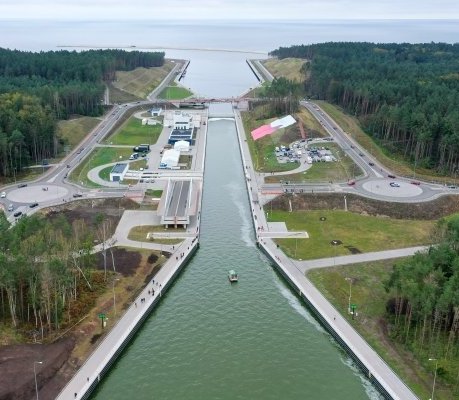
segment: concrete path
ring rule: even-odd
[[[178,271],[186,261],[188,257],[195,249],[198,243],[197,240],[188,239],[182,244],[180,256],[172,256],[166,261],[156,275],[153,281],[146,285],[146,286],[126,311],[122,317],[113,327],[104,339],[94,351],[64,388],[58,396],[56,400],[66,400],[86,398],[85,394],[93,389],[99,382],[101,378],[105,373],[112,360],[118,352],[129,340],[129,338],[146,317],[157,302],[166,288],[170,285]]]
[[[311,269],[345,265],[381,260],[392,259],[411,256],[418,252],[424,251],[428,250],[428,246],[419,246],[415,247],[374,252],[370,252],[352,255],[333,257],[305,261],[291,260],[292,262],[303,274],[307,271]]]
[[[284,254],[270,238],[257,234],[257,238],[261,247],[265,252],[277,265],[286,278],[318,315],[322,322],[350,354],[360,362],[367,371],[367,375],[372,382],[386,392],[390,398],[400,400],[416,400],[416,396],[355,330],[347,321],[315,287],[306,277],[304,273],[306,266],[302,268]],[[252,207],[253,222],[257,232],[266,231],[268,226],[263,208],[258,202],[259,192],[256,182],[256,173],[253,169],[252,162],[242,122],[239,114],[236,110],[236,122],[243,163],[247,178],[247,187]]]

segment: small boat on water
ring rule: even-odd
[[[238,275],[234,270],[230,270],[228,273],[228,278],[230,282],[237,282],[238,280]]]

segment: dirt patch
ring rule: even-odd
[[[74,346],[75,342],[74,338],[67,338],[51,344],[35,344],[4,346],[0,348],[0,400],[29,400],[35,396],[35,386],[34,365],[37,375],[37,383],[40,390],[45,384],[56,393],[65,385],[65,381],[57,378],[56,373],[64,364],[67,360]],[[54,397],[40,391],[40,397],[44,399],[50,399]],[[42,364],[34,363],[42,360]]]
[[[102,218],[109,221],[107,225],[108,229],[105,236],[110,237],[114,232],[122,214],[126,210],[138,209],[139,205],[133,201],[127,198],[112,198],[106,199],[81,200],[45,209],[43,213],[51,220],[64,217],[70,225],[77,220],[83,220],[86,225],[96,228]]]
[[[435,200],[429,202],[411,203],[397,203],[370,199],[351,194],[346,194],[348,211],[356,213],[380,217],[387,217],[397,219],[434,220],[459,212],[459,196],[443,196]],[[315,194],[282,195],[273,200],[264,207],[271,208],[271,202],[273,209],[279,209],[287,211],[290,209],[289,200],[292,202],[292,207],[296,210],[344,210],[343,194],[337,194],[319,193]]]
[[[107,250],[106,253],[106,265],[107,271],[113,272],[114,269],[118,273],[120,273],[124,276],[130,276],[134,275],[141,261],[141,255],[137,252],[129,251],[123,248],[115,248],[111,250],[113,251]],[[101,251],[97,255],[97,259],[95,268],[100,270],[104,270],[104,257]],[[112,256],[112,251],[113,253],[113,259]]]

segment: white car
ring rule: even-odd
[[[390,182],[390,186],[393,187],[400,187],[400,184],[396,182]]]
[[[4,191],[0,193],[2,194],[0,196],[1,198],[5,198],[6,196],[6,192]]]

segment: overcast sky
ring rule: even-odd
[[[267,0],[0,0],[0,18],[76,19],[94,19],[98,20],[117,19],[269,19],[423,19],[459,19],[459,0],[453,0]]]

